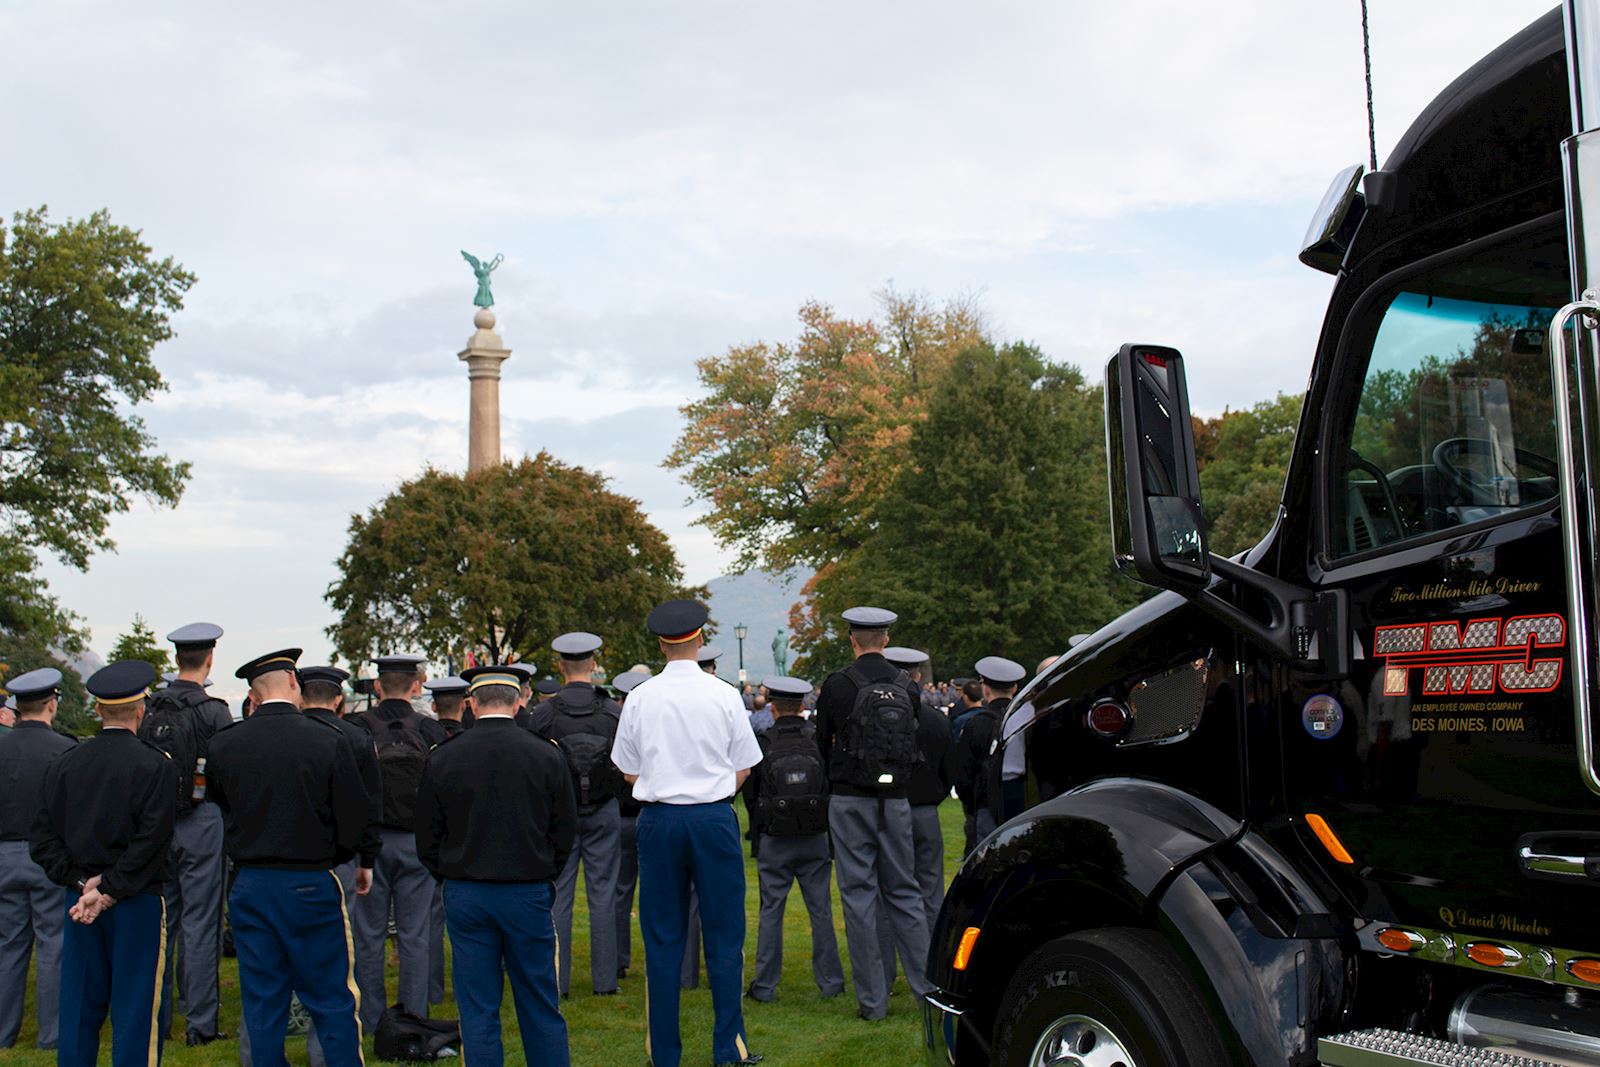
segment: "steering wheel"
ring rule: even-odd
[[[1491,442],[1486,438],[1455,437],[1443,440],[1436,445],[1431,456],[1434,467],[1453,485],[1460,490],[1474,503],[1497,503],[1493,483],[1478,471],[1457,464],[1456,459],[1468,455],[1492,456],[1494,452]],[[1517,463],[1532,469],[1545,476],[1556,477],[1560,471],[1556,462],[1542,455],[1517,446],[1512,450]]]
[[[1372,476],[1379,487],[1387,509],[1395,524],[1398,535],[1402,538],[1408,535],[1408,524],[1405,516],[1400,510],[1391,484],[1385,472],[1375,463],[1360,455],[1353,447],[1348,452],[1348,463],[1350,467],[1362,470]]]

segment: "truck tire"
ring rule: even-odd
[[[1171,948],[1153,931],[1129,928],[1110,928],[1079,933],[1052,941],[1026,959],[1008,986],[999,1007],[992,1060],[995,1067],[1224,1067],[1233,1064],[1200,993]]]

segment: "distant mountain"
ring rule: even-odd
[[[719,577],[707,583],[710,594],[709,606],[717,631],[711,642],[725,651],[719,665],[719,675],[730,681],[738,680],[739,659],[735,628],[741,621],[749,628],[744,644],[744,662],[748,679],[755,681],[774,672],[772,643],[779,627],[789,634],[789,614],[811,572],[797,569],[780,576],[756,569],[745,573]],[[791,645],[789,661],[792,667],[796,655]]]
[[[105,660],[95,652],[86,648],[82,653],[67,659],[68,664],[81,678],[86,679],[106,665]],[[67,658],[58,650],[52,649],[53,653],[60,657]]]

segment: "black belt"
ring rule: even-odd
[[[709,804],[725,804],[732,805],[735,799],[734,794],[710,802],[696,802],[688,804],[677,804],[668,802],[650,801],[635,801],[641,808],[656,807],[678,807],[701,806]]]

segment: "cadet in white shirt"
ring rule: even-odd
[[[683,955],[689,886],[694,886],[701,903],[708,976],[714,1007],[713,1059],[716,1064],[757,1064],[762,1058],[750,1053],[745,1040],[741,1003],[745,913],[744,868],[738,822],[730,801],[762,754],[736,690],[699,670],[696,658],[708,612],[696,601],[673,600],[656,607],[647,620],[667,661],[663,671],[632,689],[624,706],[612,753],[613,761],[632,785],[634,798],[642,805],[637,826],[641,930],[644,941],[648,995],[647,1053],[654,1067],[679,1067],[683,1049],[679,1029],[679,966]]]

